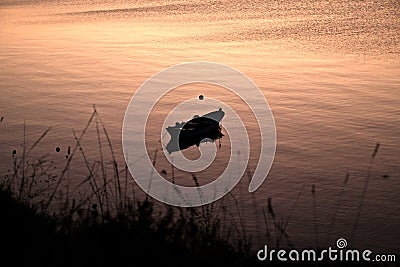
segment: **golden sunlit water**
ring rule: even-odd
[[[312,246],[315,241],[311,185],[315,185],[319,231],[319,243],[328,246],[338,238],[350,235],[372,152],[376,143],[382,144],[372,167],[370,182],[361,219],[356,246],[382,250],[398,250],[400,246],[399,232],[400,152],[400,1],[266,1],[115,1],[111,0],[79,1],[4,1],[0,3],[0,116],[4,117],[0,130],[0,172],[5,174],[12,164],[11,150],[21,148],[25,121],[28,142],[35,140],[51,125],[51,131],[39,148],[39,154],[50,153],[53,158],[63,160],[53,149],[58,145],[63,151],[75,143],[71,129],[82,131],[95,103],[109,132],[119,161],[123,162],[121,139],[122,123],[126,107],[136,89],[153,74],[169,66],[189,61],[211,61],[229,65],[241,71],[257,84],[267,99],[274,115],[277,132],[277,148],[275,160],[269,176],[260,189],[253,194],[247,193],[248,181],[247,175],[233,192],[239,199],[239,211],[255,244],[264,244],[262,211],[270,196],[283,222],[289,218],[288,231],[296,246]],[[201,94],[227,102],[243,117],[253,144],[249,172],[257,165],[258,131],[248,108],[236,96],[217,86],[195,84],[178,88],[159,102],[149,119],[147,148],[152,159],[156,150],[161,148],[159,141],[162,120],[176,104]],[[214,167],[198,175],[200,183],[207,183],[224,168],[230,147],[223,137]],[[342,197],[341,208],[330,240],[326,239],[339,191],[347,172],[351,175]],[[84,140],[88,156],[96,157],[90,148],[97,144],[94,132],[93,139]],[[165,159],[158,157],[157,169],[170,171]],[[177,181],[183,184],[190,184],[185,175],[176,171]],[[293,212],[292,207],[304,183],[304,189]],[[194,157],[198,151],[194,148],[184,153]],[[183,114],[183,119],[190,119],[194,114]],[[74,171],[80,172],[78,164]]]

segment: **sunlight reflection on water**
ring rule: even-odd
[[[287,218],[303,182],[307,185],[292,217],[289,228],[297,245],[308,245],[314,238],[312,219],[310,185],[317,184],[318,213],[322,236],[329,225],[338,192],[346,173],[351,174],[347,192],[342,201],[343,209],[338,216],[337,235],[346,235],[352,223],[346,220],[355,212],[365,177],[369,158],[376,142],[383,144],[372,171],[372,179],[362,219],[365,241],[359,240],[361,246],[373,246],[378,249],[399,248],[400,243],[390,235],[397,231],[400,209],[398,204],[400,152],[399,69],[399,30],[398,15],[399,5],[398,1],[327,2],[313,1],[304,5],[297,1],[280,1],[260,2],[235,1],[181,3],[177,2],[154,5],[151,1],[139,2],[113,2],[109,0],[88,5],[83,1],[58,1],[51,3],[44,1],[33,1],[23,4],[0,4],[0,93],[1,116],[5,118],[1,126],[1,151],[7,151],[0,155],[2,172],[9,169],[11,150],[20,147],[22,135],[22,125],[25,119],[30,141],[36,138],[49,126],[54,127],[39,153],[47,153],[59,145],[66,147],[73,144],[71,129],[82,129],[91,112],[91,106],[95,103],[112,136],[119,159],[123,163],[121,147],[121,128],[125,109],[135,89],[150,76],[166,67],[183,62],[201,60],[220,62],[239,69],[256,82],[269,101],[276,121],[278,140],[276,157],[269,178],[255,195],[257,206],[253,208],[260,213],[268,197],[272,198],[283,220]],[[204,90],[206,97],[214,95],[228,102],[247,118],[249,131],[257,151],[257,134],[246,107],[232,95],[227,94],[221,88],[194,86],[165,99],[154,112],[165,116],[178,102],[198,96],[199,90]],[[246,226],[255,234],[260,220],[253,211],[247,211],[246,206],[253,205],[251,195],[245,194],[248,178],[244,177],[235,192],[241,197],[241,209],[246,219]],[[149,146],[158,146],[159,122],[150,126]],[[204,179],[220,172],[224,165],[222,158],[220,165],[208,172]],[[250,161],[250,171],[255,167],[257,156]],[[389,180],[380,179],[385,174],[391,175]],[[87,147],[93,146],[93,140],[87,140]]]

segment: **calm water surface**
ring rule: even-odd
[[[24,120],[29,144],[51,125],[52,130],[38,149],[37,154],[49,153],[56,159],[63,160],[54,150],[57,145],[64,151],[75,143],[71,129],[82,130],[95,104],[108,129],[120,162],[122,163],[121,131],[124,112],[135,90],[149,77],[162,69],[178,63],[200,60],[220,62],[238,69],[255,81],[268,100],[274,115],[277,129],[277,153],[271,172],[261,188],[252,195],[245,192],[249,182],[246,176],[234,190],[244,222],[256,245],[265,244],[262,210],[266,208],[267,199],[271,197],[278,216],[284,221],[288,219],[297,196],[304,185],[287,229],[295,246],[313,246],[317,238],[320,245],[330,246],[339,237],[350,237],[372,152],[377,142],[382,144],[373,164],[370,182],[361,216],[358,237],[351,245],[385,251],[397,251],[400,247],[399,215],[400,179],[400,60],[400,3],[396,1],[307,1],[230,1],[90,1],[60,1],[4,1],[0,3],[0,116],[5,116],[0,128],[0,171],[5,174],[11,165],[11,151],[22,146]],[[159,146],[160,122],[178,103],[202,94],[220,99],[231,105],[245,119],[253,145],[249,171],[257,165],[257,130],[247,107],[223,88],[198,84],[179,88],[160,102],[150,118],[148,145],[150,158]],[[199,176],[199,181],[205,183],[221,172],[225,165],[230,146],[223,140],[218,160],[212,167]],[[347,172],[351,175],[343,193],[335,225],[328,240],[328,233],[339,193]],[[96,144],[96,135],[84,140],[89,157],[97,158],[91,150]],[[178,182],[190,184],[187,174],[176,172]],[[170,167],[158,156],[157,169],[162,170]],[[316,207],[311,190],[313,183],[316,187]],[[188,149],[187,155],[196,155],[197,149]],[[314,218],[318,223],[318,234],[314,231]],[[81,172],[78,161],[74,171]]]

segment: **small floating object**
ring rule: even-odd
[[[223,135],[221,131],[220,121],[224,118],[225,113],[220,107],[219,110],[208,113],[202,116],[195,116],[187,122],[176,122],[175,126],[170,126],[166,128],[167,132],[170,134],[171,138],[170,142],[168,143],[166,147],[169,153],[180,150],[185,149],[193,145],[199,146],[201,143],[213,141],[217,139],[220,139]]]

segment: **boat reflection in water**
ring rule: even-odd
[[[208,113],[202,116],[194,116],[190,121],[186,122],[176,122],[175,126],[168,126],[166,129],[169,134],[170,134],[171,138],[169,142],[166,147],[169,154],[173,152],[179,151],[190,147],[194,145],[199,146],[203,142],[214,141],[223,137],[224,136],[221,131],[220,121],[224,118],[225,113],[220,107],[219,110]]]

